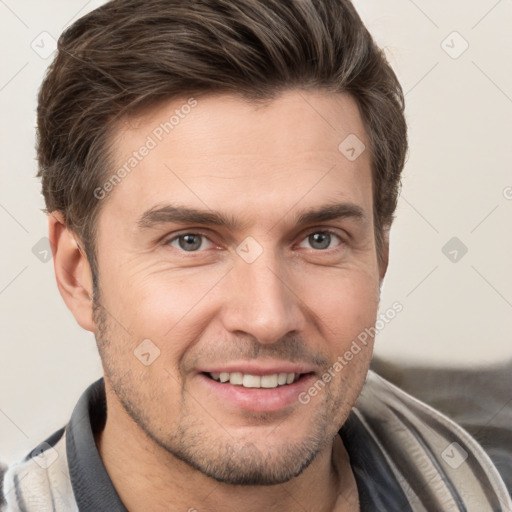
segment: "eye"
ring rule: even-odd
[[[212,242],[205,236],[201,234],[195,233],[184,233],[173,238],[168,241],[167,244],[178,249],[189,252],[196,252],[200,249],[204,249],[208,247],[208,244],[212,245]]]
[[[306,237],[299,247],[305,247],[303,243],[309,243],[311,248],[318,250],[325,250],[331,248],[331,243],[337,240],[338,242],[336,246],[341,244],[342,242],[341,238],[337,235],[331,232],[327,231],[317,231],[319,232],[312,233]]]

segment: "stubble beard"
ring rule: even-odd
[[[302,440],[290,442],[284,440],[276,442],[269,433],[269,444],[273,447],[268,450],[258,446],[248,438],[236,439],[212,418],[209,426],[190,409],[187,404],[197,405],[197,401],[186,390],[182,389],[180,412],[174,432],[166,432],[154,424],[143,404],[152,403],[141,393],[141,389],[152,389],[149,381],[146,387],[136,380],[132,370],[124,371],[116,366],[115,346],[108,339],[115,334],[114,323],[100,304],[95,300],[93,308],[97,330],[95,335],[106,379],[112,391],[126,413],[147,437],[165,452],[171,465],[175,458],[216,481],[231,485],[254,486],[266,486],[282,484],[300,475],[332,441],[337,432],[336,420],[341,416],[340,425],[346,419],[351,408],[344,401],[342,392],[335,398],[330,385],[322,391],[326,394],[323,406],[315,408],[309,419],[310,430]],[[284,426],[277,424],[275,431],[283,435]],[[219,434],[211,434],[212,426]]]

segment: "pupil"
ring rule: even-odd
[[[201,239],[199,235],[195,235],[191,234],[192,235],[184,235],[179,238],[179,244],[181,248],[185,250],[190,251],[197,249],[201,246]]]
[[[316,233],[309,236],[310,242],[313,247],[319,249],[324,249],[329,247],[331,239],[330,235],[326,233]]]

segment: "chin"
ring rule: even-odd
[[[197,454],[173,454],[200,472],[218,482],[231,485],[246,486],[266,486],[282,484],[300,475],[313,461],[320,451],[319,447],[307,446],[305,444],[289,446],[285,449],[277,449],[271,452],[263,452],[250,442],[237,450],[227,446],[224,453],[218,452],[215,456],[201,457]]]

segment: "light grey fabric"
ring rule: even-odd
[[[512,359],[493,364],[468,367],[451,367],[437,368],[430,365],[396,363],[375,357],[371,367],[380,375],[413,396],[445,414],[469,432],[488,454],[502,476],[510,494],[512,494]]]
[[[3,510],[10,512],[78,512],[78,508],[75,501],[69,476],[66,449],[66,438],[64,433],[57,443],[52,446],[45,442],[31,452],[30,456],[22,461],[10,467],[5,476],[3,490],[7,504]]]
[[[375,373],[370,371],[366,384],[354,410],[377,443],[408,498],[411,509],[415,512],[443,512],[462,511],[481,512],[512,511],[512,502],[502,479],[487,454],[466,431],[442,414],[404,392]]]

